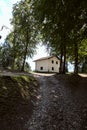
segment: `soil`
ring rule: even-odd
[[[2,118],[0,118],[0,130],[87,130],[87,79],[86,75],[85,77],[73,75],[63,75],[43,74],[33,74],[33,75],[39,83],[37,94],[36,93],[35,97],[32,97],[26,104],[24,100],[24,102],[19,104],[19,106],[16,102],[17,107],[15,107],[16,108],[14,111],[10,111],[11,109],[15,109],[14,108],[13,106],[10,110],[9,109],[8,110],[9,113],[2,115]],[[15,74],[11,74],[12,76]]]
[[[33,111],[33,106],[34,108],[33,102],[35,101],[35,97],[37,94],[38,84],[36,80],[34,77],[28,76],[22,76],[24,75],[19,76],[14,75],[11,75],[7,76],[0,76],[0,130],[25,130],[24,125],[28,120],[31,116]]]
[[[32,116],[29,120],[25,125],[25,128],[28,130],[87,130],[87,77],[83,77],[74,75],[55,75],[47,76],[39,75],[37,78],[39,82],[40,86],[39,92],[37,98],[37,102],[33,104],[35,105],[34,110]]]

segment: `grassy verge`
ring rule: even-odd
[[[35,81],[34,77],[24,76],[17,76],[13,77],[7,76],[1,76],[0,79],[0,130],[21,130],[25,129],[24,126],[24,125],[31,115],[32,114],[33,106],[32,100],[34,100],[37,93],[38,88],[38,84],[36,80]]]

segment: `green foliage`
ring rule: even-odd
[[[78,73],[78,67],[81,62],[82,62],[82,58],[86,56],[87,54],[87,18],[86,20],[87,14],[87,2],[84,0],[73,0],[69,1],[65,0],[48,0],[50,1],[44,0],[23,0],[21,1],[16,3],[13,7],[13,13],[12,11],[13,17],[11,23],[13,27],[13,31],[7,36],[6,42],[9,43],[10,47],[11,47],[11,51],[9,50],[11,52],[11,56],[13,59],[12,64],[12,68],[18,68],[21,70],[28,68],[28,65],[26,65],[26,60],[28,57],[32,57],[35,52],[37,42],[41,41],[46,45],[49,50],[50,47],[50,54],[55,54],[60,56],[61,62],[60,62],[63,67],[63,70],[61,67],[61,69],[65,74],[65,69],[66,61],[73,62],[74,62],[75,66],[75,72]]]
[[[0,76],[0,120],[2,121],[0,127],[2,130],[2,125],[4,130],[7,129],[20,129],[19,123],[21,126],[25,120],[27,122],[29,116],[31,115],[33,108],[32,97],[34,100],[37,94],[37,92],[39,85],[38,87],[38,83],[34,77],[30,76],[26,76],[20,75],[22,76]],[[21,117],[23,119],[21,123],[20,122]],[[15,123],[12,122],[16,122],[16,126],[15,128]],[[10,122],[10,128],[9,125],[9,120]],[[36,86],[35,84],[36,82]],[[4,125],[5,124],[7,125]]]
[[[4,76],[0,77],[0,87],[1,85],[0,90],[0,101],[2,96],[3,100],[5,100],[5,98],[11,98],[8,100],[12,101],[10,100],[15,100],[17,103],[17,100],[21,100],[22,101],[26,99],[26,100],[30,98],[32,94],[33,96],[34,92],[33,90],[36,89],[37,91],[38,85],[38,84],[36,80],[33,78],[35,77],[30,76],[32,77],[26,76],[16,76],[12,77],[8,76]],[[34,82],[36,82],[37,86],[37,88],[34,84]],[[8,81],[8,85],[7,83]]]
[[[80,44],[79,49],[79,57],[83,57],[87,56],[87,39],[83,39]]]
[[[0,60],[1,62],[0,66],[5,68],[10,67],[11,67],[13,61],[12,50],[11,46],[6,42],[2,45],[1,49],[0,53],[1,51],[0,56]]]
[[[66,55],[68,60],[75,61],[75,68],[76,74],[78,71],[78,63],[79,47],[82,45],[80,44],[83,39],[86,38],[86,27],[87,29],[86,20],[87,11],[86,7],[87,3],[85,0],[81,1],[77,0],[65,1],[67,0],[48,0],[50,1],[43,0],[39,1],[35,0],[34,1],[32,0],[32,8],[35,19],[41,34],[42,34],[43,41],[45,42],[48,47],[50,47],[53,54],[60,54],[61,56],[61,61],[63,56],[64,58],[64,65],[66,62]],[[64,68],[65,70],[65,67]]]
[[[27,66],[28,69],[28,65],[26,65],[26,60],[26,58],[31,57],[34,55],[37,41],[38,41],[36,35],[36,31],[34,22],[33,17],[31,14],[30,5],[29,1],[21,1],[17,3],[13,6],[13,10],[12,15],[13,13],[13,19],[12,17],[11,23],[13,27],[13,31],[7,36],[6,41],[11,45],[12,49],[13,60],[13,65],[12,69],[13,69],[18,66],[20,66],[20,70],[24,71],[25,67],[26,66]]]

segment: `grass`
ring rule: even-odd
[[[4,129],[8,130],[13,129],[11,130],[20,129],[19,127],[22,126],[21,130],[23,129],[23,125],[26,120],[28,120],[30,115],[31,115],[33,107],[32,100],[34,100],[37,93],[38,88],[38,84],[34,77],[30,76],[32,77],[26,76],[16,76],[12,77],[8,76],[0,76],[0,130],[6,130]]]
[[[15,97],[16,98],[17,97],[22,99],[23,100],[24,100],[31,96],[31,93],[33,96],[33,90],[36,89],[38,88],[36,88],[37,84],[36,80],[32,77],[24,76],[18,76],[14,77],[6,76],[1,76],[0,79],[0,99],[1,97],[4,98]]]

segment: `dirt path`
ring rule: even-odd
[[[87,116],[87,99],[86,101],[82,101],[84,100],[84,97],[83,92],[81,96],[80,94],[82,93],[76,89],[69,87],[69,85],[73,85],[71,83],[69,84],[68,82],[68,86],[67,88],[67,83],[62,82],[60,82],[64,80],[63,79],[61,80],[56,77],[52,75],[48,76],[44,76],[39,75],[37,78],[40,84],[40,89],[38,93],[37,100],[38,101],[34,104],[35,106],[35,108],[31,119],[26,123],[25,127],[29,130],[86,130],[87,128],[86,118]],[[73,86],[75,86],[74,84]],[[80,99],[81,97],[81,101]]]
[[[33,113],[31,119],[30,116],[28,122],[24,122],[23,126],[25,126],[19,129],[22,130],[63,130],[87,130],[87,75],[80,75],[84,77],[77,76],[63,75],[46,74],[34,73],[27,74],[29,73],[21,73],[5,72],[1,72],[0,75],[9,76],[14,76],[25,75],[29,76],[34,75],[38,81],[40,85],[40,87],[38,91],[37,100],[32,100],[34,107]]]

